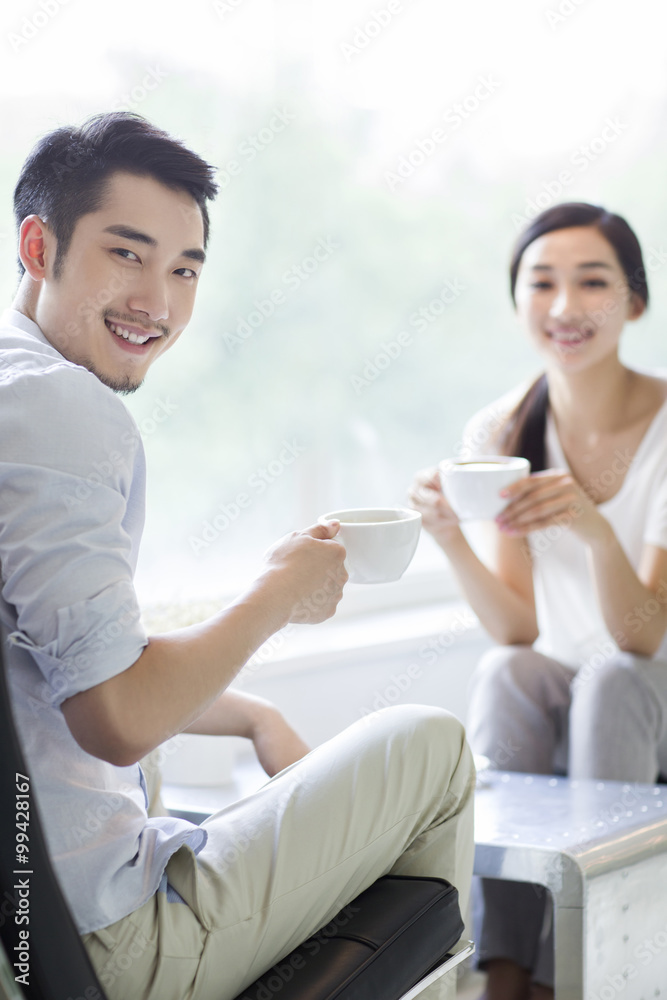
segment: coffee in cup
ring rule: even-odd
[[[530,462],[521,456],[476,456],[470,459],[446,459],[439,464],[440,480],[445,497],[460,520],[493,520],[504,508],[508,503],[507,499],[499,495],[500,491],[514,482],[530,474]]]
[[[417,546],[421,525],[421,513],[405,508],[359,508],[333,511],[319,517],[320,522],[340,520],[340,529],[337,536],[346,548],[345,564],[351,583],[374,583],[391,582],[399,579],[410,564]]]

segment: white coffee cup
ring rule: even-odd
[[[499,495],[500,491],[512,483],[530,474],[530,462],[522,457],[485,455],[470,459],[447,459],[439,463],[440,480],[445,497],[460,520],[492,520],[507,506],[508,500]]]
[[[411,562],[417,546],[421,527],[421,513],[405,508],[358,508],[330,512],[320,517],[319,522],[334,520],[340,521],[340,529],[337,536],[345,546],[347,553],[345,563],[351,583],[380,583],[398,580]]]

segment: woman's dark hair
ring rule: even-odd
[[[214,178],[215,169],[182,143],[135,113],[118,111],[97,115],[89,119],[80,127],[62,127],[44,136],[35,146],[24,163],[14,194],[14,210],[17,230],[28,215],[37,214],[48,222],[57,240],[57,251],[54,266],[55,277],[59,275],[79,217],[99,209],[103,201],[107,181],[115,172],[123,171],[140,176],[150,176],[169,188],[187,190],[200,209],[204,227],[204,246],[208,240],[209,220],[206,201],[215,198],[218,188]],[[24,273],[23,264],[19,261],[20,275]]]
[[[561,229],[584,226],[595,227],[614,249],[631,291],[647,306],[649,301],[647,278],[640,245],[635,234],[624,218],[595,205],[571,202],[556,205],[539,214],[518,237],[513,249],[510,266],[510,289],[514,304],[517,277],[523,253],[530,244],[543,235]],[[530,461],[533,473],[546,469],[546,447],[545,442],[546,424],[549,402],[547,377],[543,373],[531,386],[509,418],[502,432],[499,443],[501,453],[526,457]]]

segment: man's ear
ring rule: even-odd
[[[37,282],[43,280],[46,274],[45,254],[54,242],[54,237],[45,222],[38,216],[34,214],[26,217],[20,226],[18,251],[20,259],[30,277]]]

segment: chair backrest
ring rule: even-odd
[[[4,651],[4,636],[0,628],[0,732],[2,736],[2,752],[0,756],[0,937],[15,979],[24,997],[30,1000],[105,1000],[105,996],[93,969],[53,870],[46,846],[34,792],[18,736],[10,703]]]

